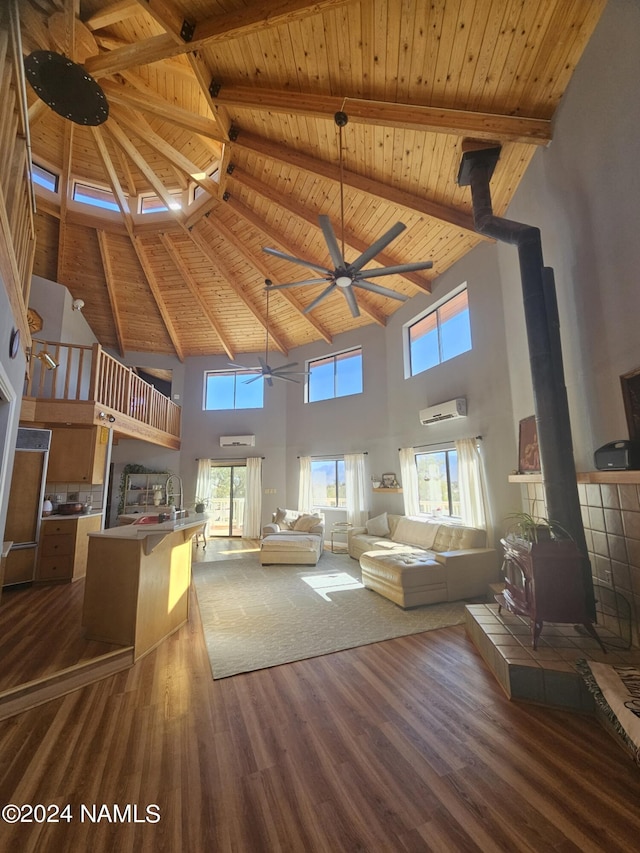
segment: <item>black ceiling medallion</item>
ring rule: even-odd
[[[48,51],[33,51],[24,61],[26,76],[37,95],[52,109],[61,116],[81,125],[98,126],[107,120],[109,113],[109,106],[101,87],[82,67],[61,54]]]

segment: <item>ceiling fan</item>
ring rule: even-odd
[[[348,116],[342,111],[335,113],[334,119],[339,129],[340,165],[340,186],[342,246],[338,244],[335,233],[328,216],[320,214],[319,221],[334,268],[332,269],[286,254],[275,249],[263,247],[263,251],[280,259],[285,260],[316,270],[323,275],[319,278],[310,279],[279,285],[272,285],[272,289],[280,289],[329,283],[322,293],[303,310],[304,315],[309,313],[337,288],[344,295],[353,317],[358,317],[360,313],[355,294],[354,288],[358,288],[401,301],[406,301],[409,297],[382,286],[373,283],[367,279],[393,274],[399,274],[432,268],[432,261],[419,262],[369,269],[362,268],[379,253],[407,227],[399,221],[379,238],[352,263],[346,261],[344,255],[344,193],[342,147],[342,129],[348,122]]]
[[[250,379],[244,380],[243,384],[248,384],[254,382],[263,376],[269,386],[273,386],[273,379],[280,379],[293,382],[300,382],[292,377],[296,375],[309,375],[309,371],[293,371],[289,369],[297,366],[298,363],[290,363],[273,368],[268,363],[269,325],[269,296],[270,290],[274,289],[271,280],[265,280],[266,290],[266,315],[265,324],[266,334],[264,359],[258,356],[260,367],[250,368],[234,362],[228,362],[229,365],[244,372],[253,373],[258,374]]]

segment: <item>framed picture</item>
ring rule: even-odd
[[[396,478],[395,473],[388,472],[381,475],[381,488],[399,488],[399,484]]]
[[[520,473],[537,473],[541,471],[537,431],[535,416],[531,416],[519,421],[519,467],[518,469]]]
[[[629,439],[633,441],[640,441],[640,367],[620,377],[625,411],[629,434]]]

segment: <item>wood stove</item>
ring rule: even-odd
[[[535,542],[529,542],[515,537],[509,536],[501,541],[504,551],[504,561],[503,565],[505,588],[503,592],[495,597],[499,605],[516,614],[528,617],[531,621],[532,645],[535,651],[544,622],[582,624],[588,633],[606,650],[590,619],[583,583],[583,562],[585,558],[573,541],[552,539]]]

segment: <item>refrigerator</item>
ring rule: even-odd
[[[19,427],[8,504],[4,539],[13,543],[7,556],[3,583],[4,587],[32,581],[34,578],[48,463],[49,451],[51,440],[51,430]]]

